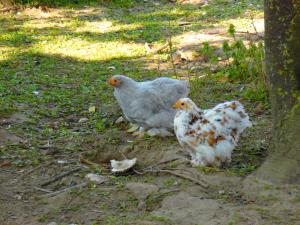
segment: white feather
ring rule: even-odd
[[[251,126],[251,122],[249,120],[249,116],[245,113],[243,105],[237,101],[226,102],[219,104],[212,109],[204,110],[200,110],[188,97],[178,100],[185,103],[188,107],[178,112],[175,117],[174,122],[174,128],[176,136],[179,142],[190,154],[192,158],[191,162],[194,165],[201,165],[205,166],[209,165],[214,166],[220,166],[222,162],[231,162],[231,154],[237,143],[240,135],[247,127]]]

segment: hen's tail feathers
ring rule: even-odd
[[[251,127],[252,125],[251,120],[250,122],[249,116],[245,111],[244,107],[243,106],[240,102],[236,101],[233,101],[233,104],[234,102],[236,106],[236,110],[235,110],[238,114],[241,119],[240,127],[241,131],[241,132],[248,127]]]

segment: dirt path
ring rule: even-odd
[[[174,138],[148,138],[136,139],[125,133],[126,124],[122,124],[115,128],[95,137],[87,136],[81,144],[83,151],[69,154],[50,151],[46,152],[48,159],[37,166],[19,169],[8,163],[1,163],[1,194],[0,199],[2,224],[52,224],[105,224],[205,224],[209,225],[220,224],[299,224],[300,195],[298,187],[277,187],[267,184],[259,189],[246,194],[243,188],[243,178],[235,175],[230,168],[221,170],[192,168],[187,160],[188,156],[182,150]],[[138,163],[137,171],[149,166],[153,170],[166,169],[209,184],[209,187],[204,188],[188,180],[169,174],[150,172],[142,175],[131,172],[125,175],[115,176],[108,171],[106,166],[110,159],[117,159],[123,157],[120,150],[129,158],[138,157]],[[251,151],[258,153],[263,146],[257,140],[264,140],[261,134],[268,133],[268,114],[258,115],[254,121],[255,127],[247,131],[234,155],[233,165],[239,166],[247,160],[246,156],[239,159],[245,145],[252,145]],[[90,172],[97,173],[107,177],[107,181],[99,185],[91,183],[84,184],[88,181],[83,177]],[[80,163],[79,155],[94,162],[101,162],[97,168]],[[210,96],[211,87],[207,87],[207,92],[203,91],[204,96]],[[73,186],[78,187],[64,192],[56,192]],[[65,176],[53,181],[58,176],[73,171]],[[9,120],[12,125],[18,120]],[[157,162],[166,162],[157,166]],[[53,180],[48,184],[42,185],[46,182]]]
[[[290,224],[299,224],[300,197],[299,188],[295,187],[275,187],[267,184],[258,192],[244,193],[242,187],[242,177],[229,176],[222,172],[211,173],[206,175],[196,169],[191,169],[190,165],[185,163],[177,165],[173,163],[167,167],[178,168],[178,173],[185,173],[192,177],[206,181],[210,186],[204,189],[200,186],[178,177],[158,175],[146,175],[108,176],[108,181],[101,185],[89,184],[85,187],[50,196],[45,190],[59,190],[85,182],[83,176],[90,170],[84,167],[81,172],[70,175],[46,186],[40,186],[44,181],[77,167],[78,162],[73,164],[61,165],[55,161],[49,165],[42,165],[31,173],[24,176],[27,171],[14,173],[1,171],[1,212],[2,224],[48,224],[53,221],[59,224],[185,224]],[[155,149],[149,149],[144,155],[150,151]]]

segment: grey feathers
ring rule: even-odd
[[[176,112],[177,111],[170,107],[175,103],[177,99],[182,98],[187,96],[189,91],[189,86],[187,81],[178,80],[165,77],[158,78],[152,81],[137,82],[130,78],[122,75],[116,75],[111,78],[118,80],[118,84],[115,88],[114,94],[123,112],[126,119],[132,123],[136,124],[145,128],[173,128],[173,122]]]

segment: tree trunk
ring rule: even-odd
[[[285,183],[300,183],[300,88],[300,0],[265,0],[265,42],[266,64],[266,71],[268,79],[273,118],[273,130],[272,143],[269,152],[269,156],[263,164],[254,175],[258,178],[280,184]]]

